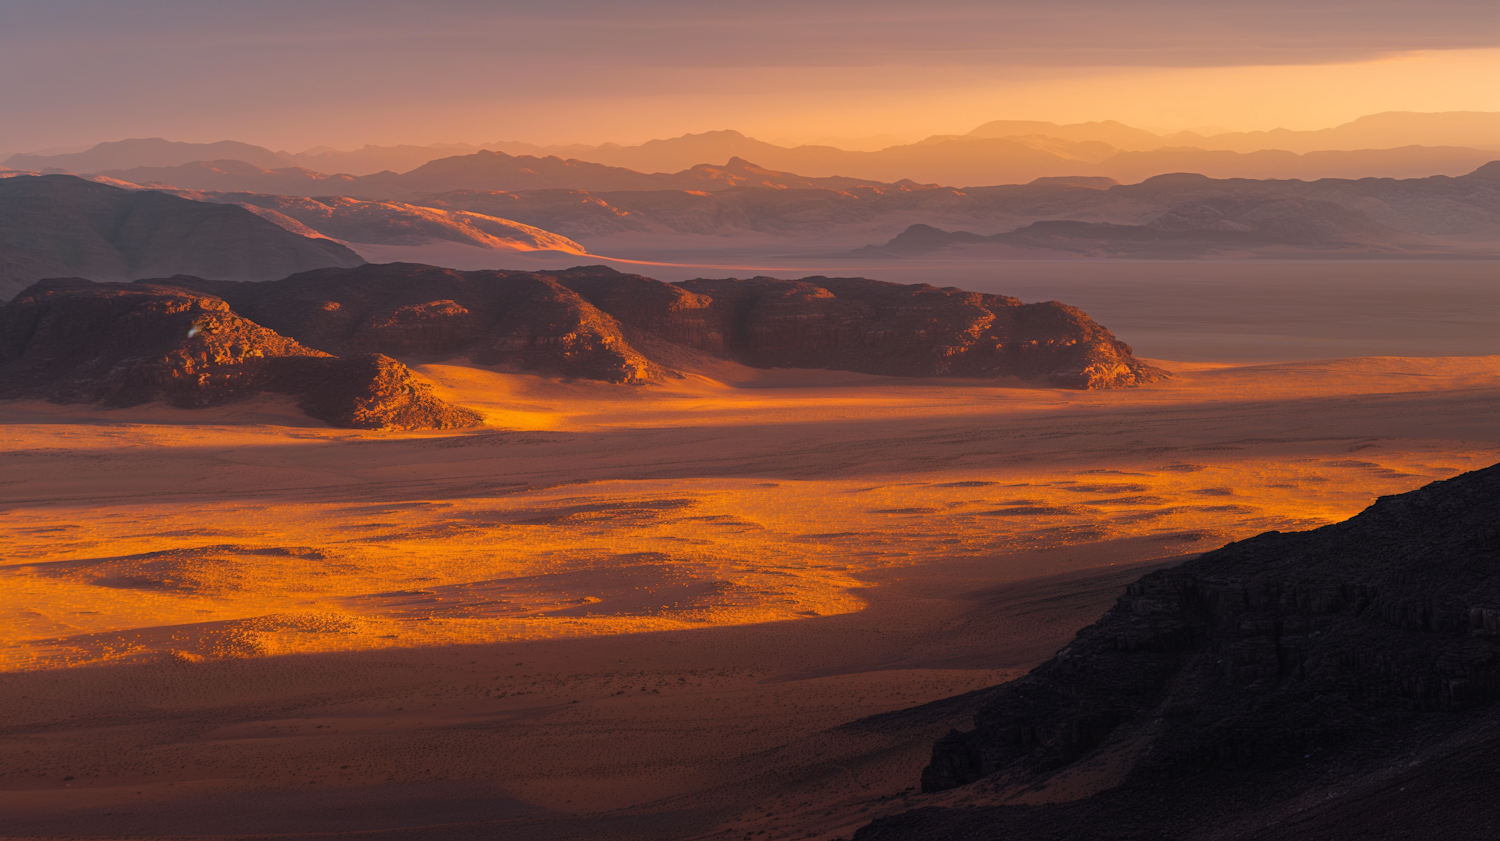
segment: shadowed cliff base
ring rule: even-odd
[[[858,834],[859,839],[988,838],[1424,838],[1485,837],[1500,827],[1500,810],[1477,763],[1500,743],[1500,572],[1500,465],[1383,499],[1351,520],[1307,532],[1262,534],[1132,583],[1115,608],[1029,676],[1004,686],[975,714],[975,730],[939,740],[921,780],[923,791],[953,793],[916,812],[880,820]]]

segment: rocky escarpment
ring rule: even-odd
[[[436,401],[395,358],[453,359],[627,385],[675,375],[669,364],[687,349],[759,367],[824,368],[897,376],[1014,377],[1058,388],[1109,388],[1139,385],[1165,375],[1133,358],[1130,349],[1078,310],[1056,302],[1025,305],[1015,299],[936,287],[844,278],[701,280],[670,284],[597,266],[552,273],[464,272],[413,264],[388,264],[307,272],[272,282],[217,281],[185,276],[121,285],[72,280],[39,282],[3,310],[5,349],[0,358],[0,395],[129,405],[159,398],[180,406],[212,405],[249,392],[271,391],[299,395],[308,414],[345,426],[461,427],[475,418]]]
[[[240,313],[306,345],[335,354],[370,353],[437,358],[465,356],[482,365],[498,365],[616,383],[638,383],[666,373],[625,340],[618,322],[551,276],[524,272],[458,271],[416,264],[369,265],[352,270],[321,270],[266,283],[228,283],[176,277],[162,282],[221,297]],[[643,285],[668,286],[642,277]]]
[[[761,367],[823,368],[902,376],[1016,377],[1065,388],[1127,387],[1153,381],[1164,373],[1133,358],[1130,348],[1078,310],[1056,302],[1025,305],[1012,298],[931,287],[846,278],[696,280],[672,284],[596,266],[546,273],[485,271],[463,272],[413,264],[385,264],[349,270],[320,270],[269,283],[225,283],[182,278],[159,281],[222,297],[239,313],[309,346],[332,353],[378,352],[393,356],[468,357],[483,365],[506,365],[560,375],[623,383],[643,382],[670,373],[668,365],[652,359],[663,342]]]
[[[1128,757],[1134,766],[1119,788],[1065,804],[1042,807],[996,806],[980,811],[931,810],[875,823],[860,838],[1061,838],[1120,820],[1132,803],[1151,802],[1155,813],[1130,816],[1131,831],[1094,837],[1189,838],[1214,825],[1228,838],[1251,837],[1307,806],[1302,792],[1329,786],[1328,799],[1370,790],[1372,801],[1401,800],[1406,789],[1385,784],[1395,769],[1423,765],[1422,749],[1459,756],[1500,737],[1500,465],[1381,500],[1351,520],[1304,533],[1266,533],[1139,579],[1107,614],[1048,662],[1001,690],[975,717],[975,730],[951,733],[938,742],[920,783],[928,793],[973,784],[997,792],[1037,789],[1070,770]],[[1489,796],[1474,814],[1500,827],[1500,811]],[[1352,830],[1307,837],[1360,837]],[[1409,801],[1404,810],[1416,815],[1427,810]],[[1239,834],[1221,829],[1243,819]],[[1263,837],[1302,837],[1288,830]]]
[[[1133,358],[1131,349],[1077,308],[1056,302],[1025,304],[1014,298],[921,284],[903,285],[858,278],[811,277],[796,281],[769,278],[685,281],[679,287],[712,300],[707,316],[723,335],[729,356],[755,367],[814,367],[903,376],[1015,377],[1070,388],[1123,388],[1153,381],[1165,374]]]
[[[122,407],[158,400],[183,408],[217,405],[259,392],[294,395],[304,413],[334,425],[358,428],[430,429],[469,426],[480,421],[475,413],[443,403],[398,361],[376,353],[341,358],[307,347],[238,314],[221,298],[151,283],[101,284],[77,278],[37,283],[0,310],[0,398],[43,398],[63,403],[86,402]]]

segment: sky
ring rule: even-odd
[[[0,155],[151,135],[198,142],[235,139],[293,152],[313,146],[449,142],[628,143],[728,127],[766,138],[963,133],[993,119],[1114,120],[1165,131],[1213,124],[1234,130],[1323,128],[1379,111],[1500,110],[1500,3],[1490,0],[1239,2],[1103,0],[904,2],[884,0],[762,0],[732,3],[678,0],[553,0],[534,2],[331,0],[0,0]]]

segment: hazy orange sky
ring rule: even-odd
[[[1114,120],[1159,130],[1218,125],[1231,129],[1320,128],[1378,111],[1500,110],[1500,3],[1463,0],[1428,2],[1107,2],[912,2],[783,0],[731,5],[680,0],[507,2],[432,0],[421,2],[158,0],[0,0],[0,154],[143,136],[202,141],[231,138],[294,151],[308,147],[453,141],[628,142],[729,127],[763,138],[960,133],[991,119]]]

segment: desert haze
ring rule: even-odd
[[[0,839],[719,841],[1443,841],[1500,837],[1500,423],[1500,99],[1493,9],[1465,2],[1197,4],[777,3],[747,11],[679,3],[291,3],[81,2],[0,8],[0,343]]]

